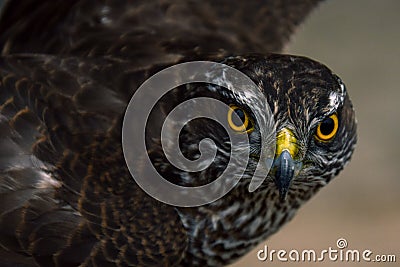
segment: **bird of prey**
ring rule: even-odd
[[[355,115],[346,88],[341,79],[325,66],[305,57],[279,54],[295,29],[320,1],[314,0],[254,0],[242,1],[220,0],[121,0],[111,1],[89,0],[9,0],[3,6],[0,21],[0,243],[1,266],[219,266],[231,263],[272,234],[293,217],[297,209],[340,172],[351,157],[356,141]],[[146,194],[132,178],[124,159],[121,140],[122,121],[129,101],[137,88],[154,73],[172,65],[193,60],[206,60],[223,63],[239,70],[252,79],[267,100],[274,117],[276,130],[276,153],[274,166],[260,187],[253,192],[248,191],[249,179],[243,179],[225,196],[211,203],[196,207],[179,207],[163,203]],[[148,127],[148,152],[158,171],[167,179],[177,184],[195,186],[215,179],[226,167],[231,147],[225,131],[211,121],[195,120],[183,128],[179,138],[179,147],[187,158],[194,159],[198,156],[200,140],[210,136],[218,149],[214,162],[206,169],[193,173],[173,167],[165,157],[155,129],[173,107],[187,98],[202,96],[218,99],[231,107],[229,114],[224,114],[234,130],[249,136],[252,157],[243,176],[250,177],[261,148],[259,133],[263,126],[253,118],[251,98],[239,98],[225,88],[198,83],[168,93],[153,110]],[[229,118],[235,112],[240,120]]]

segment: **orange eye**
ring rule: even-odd
[[[246,111],[235,105],[230,105],[230,109],[228,111],[227,118],[229,126],[235,131],[238,132],[249,133],[253,131],[254,130],[254,126],[249,116]]]
[[[332,114],[332,115],[326,118],[319,124],[317,128],[316,135],[317,139],[321,141],[328,141],[333,138],[336,134],[337,133],[339,124],[337,115],[336,114]]]

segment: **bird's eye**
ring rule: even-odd
[[[254,126],[252,121],[250,117],[245,110],[235,105],[230,105],[230,107],[227,116],[228,123],[229,125],[234,131],[239,132],[246,133],[250,133],[254,130]],[[234,116],[235,113],[238,116]]]
[[[334,137],[337,132],[339,123],[338,118],[336,114],[332,114],[332,115],[326,118],[319,124],[316,132],[316,136],[318,140],[323,141],[328,141]]]

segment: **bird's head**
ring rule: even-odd
[[[275,120],[276,146],[274,161],[266,183],[274,183],[280,195],[281,199],[285,199],[291,188],[295,191],[306,185],[318,188],[326,184],[341,171],[352,155],[357,140],[355,113],[344,83],[324,65],[304,57],[284,55],[272,55],[262,58],[255,56],[228,59],[225,63],[238,69],[249,76],[264,93]],[[255,132],[250,134],[260,134],[256,131],[261,127],[253,118]],[[259,146],[259,142],[251,143],[255,151]]]
[[[240,159],[229,162],[232,153],[248,148],[247,166],[240,183],[248,184],[251,180],[259,161],[269,161],[270,171],[266,174],[259,190],[265,187],[274,187],[279,194],[282,201],[289,195],[300,190],[306,191],[310,188],[318,189],[329,182],[344,166],[350,160],[356,141],[356,124],[354,111],[345,86],[342,81],[325,66],[315,61],[303,57],[273,54],[268,56],[255,55],[242,57],[229,57],[222,62],[243,72],[254,82],[271,111],[273,116],[274,129],[273,133],[274,153],[271,157],[264,158],[262,151],[266,147],[265,143],[268,138],[262,138],[263,134],[271,134],[265,130],[270,128],[266,109],[256,101],[253,92],[237,92],[222,87],[206,84],[192,84],[167,94],[160,108],[166,115],[177,102],[196,97],[208,97],[216,99],[226,104],[227,108],[221,116],[229,127],[225,128],[219,124],[207,119],[196,119],[187,124],[179,134],[179,147],[185,157],[192,160],[200,159],[201,154],[199,147],[201,140],[211,139],[216,152],[214,160],[208,167],[200,171],[189,173],[167,164],[165,157],[154,157],[155,165],[165,178],[177,184],[195,186],[207,184],[215,179],[226,170],[229,164],[236,164]],[[229,132],[235,135],[245,135],[248,139],[247,143],[232,145],[229,136]],[[210,102],[207,108],[213,112],[221,112]],[[171,138],[170,145],[177,145]]]

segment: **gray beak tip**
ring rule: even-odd
[[[277,186],[279,191],[280,199],[282,201],[286,200],[288,191],[292,180],[294,176],[295,164],[293,159],[289,152],[286,150],[284,150],[275,161],[274,165],[276,169],[275,178],[275,182]]]

